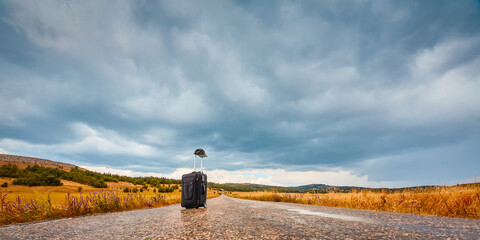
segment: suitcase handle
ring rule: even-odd
[[[196,172],[196,155],[194,155],[194,172]]]
[[[203,149],[196,149],[194,152],[194,172],[196,172],[196,156],[199,156],[201,158],[201,162],[200,171],[203,172],[203,159],[204,157],[208,157]]]
[[[196,172],[196,156],[198,155],[194,155],[194,172]],[[201,162],[200,171],[203,172],[203,157],[199,157],[201,158]]]

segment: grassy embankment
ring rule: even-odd
[[[102,213],[164,206],[172,204],[179,203],[181,199],[181,193],[178,189],[170,193],[154,193],[154,188],[150,186],[136,193],[124,193],[125,188],[134,189],[132,188],[142,189],[143,185],[136,185],[126,182],[107,182],[108,187],[99,189],[91,186],[70,181],[62,180],[63,186],[40,186],[30,187],[22,185],[12,185],[14,178],[0,178],[0,184],[7,183],[8,187],[0,187],[0,225],[36,221],[49,220],[61,218]],[[219,195],[217,192],[209,189],[208,194],[209,198],[215,197]],[[81,186],[81,192],[78,191]]]
[[[70,181],[62,180],[63,186],[41,186],[31,187],[20,185],[12,185],[13,179],[9,178],[0,178],[0,183],[7,182],[8,187],[0,188],[0,225],[26,222],[47,220],[108,212],[122,211],[145,208],[165,206],[172,204],[179,203],[181,199],[181,193],[178,189],[171,193],[154,193],[152,188],[144,189],[143,192],[131,193],[125,193],[124,188],[136,188],[141,189],[144,185],[136,185],[126,182],[107,182],[108,188],[100,189]],[[208,194],[209,198],[215,197],[219,195],[217,192],[209,189]],[[82,192],[78,191],[81,186]]]
[[[255,200],[267,201],[299,203],[334,207],[338,207],[404,213],[418,214],[476,219],[480,219],[480,183],[473,183],[454,186],[410,189],[395,191],[376,191],[368,190],[356,191],[354,190],[348,193],[335,193],[331,192],[323,194],[305,193],[285,193],[263,192],[234,192],[227,194],[232,197]]]

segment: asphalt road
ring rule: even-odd
[[[192,209],[182,209],[179,204],[165,207],[89,216],[34,223],[15,225],[0,227],[0,239],[480,239],[480,220],[472,220],[380,212],[284,203],[263,202],[237,199],[223,196],[208,200],[208,208]]]

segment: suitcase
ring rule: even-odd
[[[205,208],[207,207],[206,201],[207,197],[207,175],[203,173],[203,158],[207,156],[203,149],[197,149],[194,153],[194,172],[182,175],[182,183],[181,202],[181,206],[187,208],[198,208],[202,206]],[[198,156],[202,159],[200,171],[196,171],[196,156]]]
[[[182,175],[182,185],[181,202],[181,206],[187,208],[198,208],[202,206],[206,208],[207,204],[206,205],[207,189],[207,175],[200,171],[196,172],[194,172],[187,174]]]

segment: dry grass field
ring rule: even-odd
[[[123,191],[126,187],[130,189],[136,188],[140,190],[143,185],[136,185],[126,182],[107,182],[108,188],[104,189],[100,189],[74,182],[62,180],[63,186],[44,186],[32,187],[11,184],[14,179],[4,178],[0,178],[0,184],[7,183],[9,187],[0,187],[0,225],[33,221],[47,220],[60,218],[116,211],[121,211],[152,207],[158,207],[178,203],[181,201],[181,193],[178,189],[171,193],[155,193],[151,187],[142,192],[132,193],[126,193]],[[208,198],[219,196],[219,192],[208,189]],[[81,186],[81,192],[78,190]]]
[[[238,192],[228,193],[229,196],[246,199],[266,201],[287,202],[327,206],[392,212],[418,214],[476,219],[480,219],[480,183],[473,183],[458,186],[440,187],[421,189],[422,188],[407,190],[390,192],[386,191],[381,192],[375,191],[355,191],[348,193],[328,193],[324,194],[302,193],[284,193],[262,192]]]
[[[9,187],[5,188],[0,188],[0,194],[4,195],[7,194],[5,198],[6,201],[14,201],[19,198],[23,201],[29,201],[32,199],[39,201],[47,201],[49,196],[53,206],[60,206],[64,203],[66,194],[69,193],[73,196],[78,197],[80,196],[79,187],[83,188],[80,192],[84,195],[89,193],[103,191],[101,189],[70,181],[62,180],[63,186],[40,186],[30,187],[23,185],[13,185],[12,182],[15,179],[4,178],[0,178],[0,184],[7,182]],[[131,189],[136,188],[141,189],[143,185],[136,185],[126,182],[107,182],[108,188],[104,189],[103,190],[116,192],[121,196],[129,194],[122,191],[127,187]],[[180,199],[180,194],[179,190],[176,190],[172,193],[160,193],[175,202],[178,199]],[[157,194],[153,192],[153,188],[149,187],[147,191],[137,192],[148,197],[152,197]]]

